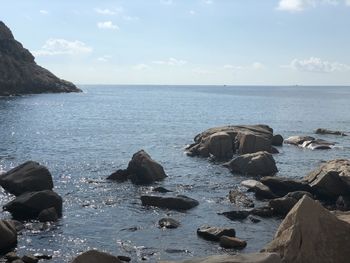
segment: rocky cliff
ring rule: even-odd
[[[0,96],[4,96],[24,94],[49,93],[68,92],[81,92],[73,83],[60,79],[49,71],[37,65],[32,54],[28,50],[23,47],[21,43],[15,40],[13,35],[9,28],[0,20]]]

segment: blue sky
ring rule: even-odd
[[[78,84],[149,84],[268,85],[350,85],[350,0],[124,0],[110,0],[100,1],[86,0],[64,1],[23,0],[9,1],[0,0],[0,17],[11,29],[18,40],[36,56],[37,63],[47,68],[60,77],[70,80]]]

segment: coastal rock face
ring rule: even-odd
[[[318,168],[307,175],[303,180],[308,183],[311,187],[313,192],[318,196],[327,198],[336,199],[340,196],[345,196],[350,195],[350,160],[344,159],[337,159],[335,160],[329,161],[322,165]]]
[[[183,195],[179,195],[175,197],[165,197],[157,196],[143,195],[145,196],[141,196],[141,199],[142,205],[147,206],[153,206],[162,208],[166,208],[174,210],[180,210],[178,211],[187,210],[193,208],[199,205],[199,202],[196,200]]]
[[[83,253],[75,258],[71,263],[121,263],[123,262],[116,257],[112,255],[102,252],[95,250],[90,250],[88,251]]]
[[[315,201],[307,196],[304,196],[293,208],[288,214],[279,227],[276,233],[274,240],[265,247],[262,251],[271,252],[277,252],[282,258],[282,262],[287,263],[307,263],[311,262],[326,263],[332,262],[343,263],[349,262],[350,252],[348,245],[350,241],[350,224],[338,219],[337,217],[325,209],[319,202]]]
[[[15,199],[4,206],[4,210],[9,211],[12,215],[14,219],[22,220],[31,219],[36,219],[44,209],[55,208],[58,217],[62,217],[62,198],[56,193],[50,190],[45,190],[43,191],[25,193],[19,196]]]
[[[272,147],[273,129],[266,125],[251,125],[235,126],[231,125],[231,126],[218,127],[209,129],[194,137],[195,142],[187,148],[187,154],[191,156],[196,156],[207,157],[212,156],[217,159],[230,159],[234,153],[244,154],[248,153],[252,153],[260,151],[272,152]]]
[[[15,226],[12,221],[4,220],[0,220],[0,253],[15,246],[17,243],[17,232]]]
[[[58,78],[47,70],[37,65],[32,54],[27,49],[23,48],[22,44],[14,39],[13,35],[9,28],[0,20],[0,96],[5,96],[23,94],[46,93],[71,92],[79,92],[80,90],[72,83]]]
[[[248,254],[226,255],[215,255],[204,258],[192,259],[182,261],[178,261],[177,263],[282,263],[281,259],[279,255],[275,253],[252,253]],[[176,262],[164,261],[160,261],[160,263],[176,263]]]
[[[269,206],[273,209],[274,213],[280,215],[285,216],[304,195],[306,195],[312,198],[312,195],[308,192],[301,191],[297,191],[295,192],[291,192],[286,195],[286,196],[279,198],[273,199],[269,201]]]
[[[130,179],[132,183],[137,184],[150,184],[156,181],[162,180],[167,177],[164,170],[162,166],[151,158],[150,155],[143,150],[141,150],[134,154],[131,160],[128,165],[127,169],[123,170],[118,170],[109,176],[108,179],[117,181],[121,182]]]
[[[31,192],[45,190],[51,190],[53,187],[53,182],[52,177],[48,169],[36,162],[28,161],[0,176],[0,185],[7,191],[17,196],[22,194],[26,192]]]
[[[244,175],[261,176],[273,175],[278,172],[274,159],[271,154],[265,151],[255,152],[257,153],[245,154],[237,157],[226,164],[225,165],[233,172],[239,173]]]

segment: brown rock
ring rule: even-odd
[[[90,250],[88,251],[83,253],[75,258],[71,263],[122,263],[121,260],[114,256],[106,253],[95,250]]]
[[[220,246],[224,248],[242,248],[246,247],[247,243],[246,241],[240,239],[235,237],[223,236],[221,237],[220,238]]]
[[[15,226],[12,221],[8,220],[0,220],[0,252],[5,251],[13,247],[17,244],[17,232]]]
[[[224,132],[218,132],[209,136],[209,144],[208,149],[210,154],[214,156],[217,159],[223,159],[223,160],[232,158],[234,150],[233,141],[231,137],[228,133]]]
[[[198,201],[192,198],[183,195],[179,195],[175,197],[167,197],[157,196],[143,195],[145,196],[141,196],[141,199],[142,205],[147,206],[153,206],[162,208],[166,208],[174,210],[179,210],[179,211],[191,209],[199,205]]]
[[[235,236],[235,230],[232,228],[213,227],[205,225],[206,226],[201,226],[201,227],[197,229],[197,235],[207,240],[218,241],[219,241],[222,236],[236,237]]]

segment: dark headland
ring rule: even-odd
[[[73,83],[60,79],[46,69],[36,64],[34,56],[15,39],[10,29],[0,20],[0,96],[6,96],[26,94],[51,93],[70,92],[80,92],[81,90],[76,87]]]

